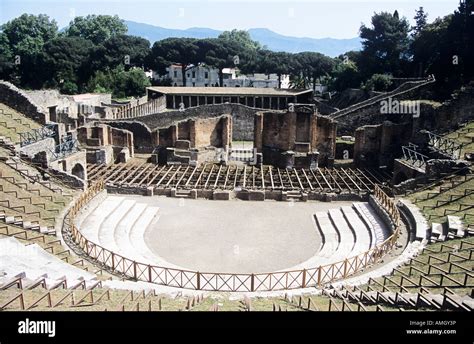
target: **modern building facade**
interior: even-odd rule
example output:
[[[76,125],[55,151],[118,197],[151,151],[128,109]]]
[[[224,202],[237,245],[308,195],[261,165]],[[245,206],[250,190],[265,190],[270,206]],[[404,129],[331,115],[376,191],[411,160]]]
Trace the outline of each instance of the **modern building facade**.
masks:
[[[223,68],[223,87],[243,87],[266,88],[280,88],[285,89],[289,88],[289,75],[281,75],[280,82],[277,74],[268,74],[257,73],[250,75],[239,75],[237,68]],[[186,69],[186,87],[219,87],[219,70],[203,64],[195,65]],[[171,85],[175,87],[183,87],[182,69],[180,64],[172,64],[167,69],[167,74],[164,76],[159,76],[155,74],[155,79],[165,77],[171,79]]]

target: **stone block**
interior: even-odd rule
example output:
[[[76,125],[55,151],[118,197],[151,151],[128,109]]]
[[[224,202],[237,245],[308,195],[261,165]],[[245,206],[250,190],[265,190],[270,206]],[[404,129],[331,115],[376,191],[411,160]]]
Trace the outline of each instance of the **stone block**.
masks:
[[[147,187],[146,192],[146,196],[154,196],[154,187],[150,186],[151,187]]]
[[[248,200],[251,201],[264,201],[265,199],[265,192],[263,191],[250,190],[249,192],[248,190]]]
[[[217,190],[213,192],[213,199],[216,200],[229,200],[230,198],[230,192],[228,191],[223,191],[225,190],[219,191],[221,190],[217,191]]]

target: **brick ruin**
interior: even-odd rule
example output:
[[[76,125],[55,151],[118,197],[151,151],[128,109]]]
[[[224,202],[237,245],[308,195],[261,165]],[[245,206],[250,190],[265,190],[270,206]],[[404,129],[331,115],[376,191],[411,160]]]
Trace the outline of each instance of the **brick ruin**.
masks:
[[[373,102],[344,117],[321,116],[312,104],[289,103],[286,110],[271,109],[265,110],[238,103],[205,104],[179,110],[173,110],[141,116],[138,109],[149,109],[144,113],[153,112],[156,104],[147,102],[145,98],[136,100],[136,104],[111,104],[110,95],[91,95],[65,96],[53,91],[43,91],[27,92],[16,89],[13,85],[1,82],[1,101],[43,124],[57,123],[57,136],[21,148],[29,156],[61,171],[73,171],[65,161],[70,157],[62,156],[52,159],[50,152],[57,149],[66,137],[75,138],[80,146],[72,153],[83,157],[83,167],[88,163],[111,164],[126,161],[136,153],[151,156],[151,161],[160,164],[184,164],[197,165],[204,162],[225,163],[237,161],[252,165],[259,164],[270,165],[281,168],[300,168],[333,167],[335,159],[347,160],[360,168],[371,168],[386,167],[386,171],[393,171],[396,160],[403,156],[401,147],[412,144],[426,146],[426,142],[421,142],[420,128],[445,130],[456,126],[458,122],[472,119],[473,99],[473,87],[467,87],[459,92],[453,100],[440,103],[420,101],[420,118],[407,114],[380,114],[380,104]],[[98,112],[93,116],[82,115],[85,110],[81,108],[84,104],[91,108],[115,112],[123,110],[131,111],[130,118],[120,118]],[[339,135],[344,134],[356,136],[342,145],[336,154],[336,129]],[[231,154],[240,150],[254,158],[231,159]],[[415,97],[411,91],[403,95],[402,99]],[[74,175],[85,177],[78,166]],[[237,141],[246,143],[240,148],[232,143]],[[444,159],[431,154],[431,159]],[[405,179],[396,177],[397,182]],[[65,113],[62,108],[70,108]],[[410,174],[404,173],[410,179]]]
[[[408,144],[412,136],[412,128],[410,123],[404,124],[397,124],[388,121],[377,125],[367,125],[359,128],[355,131],[354,160],[355,165],[359,167],[373,167],[386,166],[392,169],[394,158],[401,154],[401,147]]]
[[[186,120],[177,122],[166,128],[155,129],[151,134],[152,140],[156,147],[152,159],[157,163],[182,163],[195,165],[207,161],[219,161],[219,154],[226,150],[231,145],[232,139],[232,115],[222,115],[218,117],[206,118],[193,118]]]
[[[126,162],[129,158],[134,156],[134,151],[133,134],[128,130],[114,128],[105,124],[98,123],[95,123],[77,128],[77,138],[81,146],[85,147],[87,152],[87,162],[97,164],[109,164],[113,163]]]
[[[303,167],[308,167],[315,168],[319,165],[324,166],[332,166],[335,154],[336,122],[326,117],[318,116],[314,106],[310,105],[295,104],[289,111],[276,111],[260,112],[255,115],[255,124],[254,145],[258,153],[262,154],[263,164],[268,164],[284,168]]]

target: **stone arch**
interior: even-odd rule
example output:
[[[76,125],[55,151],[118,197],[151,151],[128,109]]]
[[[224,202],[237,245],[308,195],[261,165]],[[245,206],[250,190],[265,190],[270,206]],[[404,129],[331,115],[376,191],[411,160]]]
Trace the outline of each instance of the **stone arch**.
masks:
[[[82,164],[78,163],[76,163],[72,169],[72,174],[77,177],[83,180],[85,179],[85,170]]]

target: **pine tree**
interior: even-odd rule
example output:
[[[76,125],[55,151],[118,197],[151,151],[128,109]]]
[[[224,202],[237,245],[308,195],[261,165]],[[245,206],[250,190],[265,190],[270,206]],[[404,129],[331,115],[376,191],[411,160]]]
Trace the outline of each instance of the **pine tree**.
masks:
[[[428,14],[425,12],[423,7],[420,7],[417,11],[416,9],[416,14],[414,18],[416,24],[412,28],[412,36],[416,36],[426,27]]]

